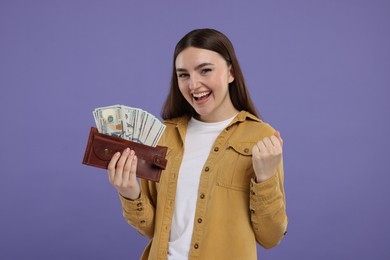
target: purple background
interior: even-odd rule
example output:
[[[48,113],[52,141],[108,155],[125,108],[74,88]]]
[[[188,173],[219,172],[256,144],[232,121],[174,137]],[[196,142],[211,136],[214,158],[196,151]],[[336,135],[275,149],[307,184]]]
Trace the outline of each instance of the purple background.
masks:
[[[195,28],[211,27],[223,31],[233,42],[253,98],[264,119],[280,131],[285,141],[285,181],[289,222],[288,234],[279,247],[269,250],[259,249],[259,259],[390,259],[389,166],[389,149],[390,26],[390,1],[314,0],[247,1],[26,1],[0,0],[0,94],[1,110],[0,157],[1,167],[0,190],[0,259],[138,259],[147,241],[126,223],[122,216],[117,194],[108,182],[105,171],[81,165],[89,128],[94,124],[92,112],[95,107],[118,104],[140,107],[158,116],[167,93],[174,45],[185,33]]]

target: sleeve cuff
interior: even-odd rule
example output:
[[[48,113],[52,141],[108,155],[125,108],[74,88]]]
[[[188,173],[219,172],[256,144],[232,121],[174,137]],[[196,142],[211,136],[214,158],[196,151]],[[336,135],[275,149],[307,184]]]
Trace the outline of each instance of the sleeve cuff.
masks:
[[[139,198],[135,200],[131,200],[124,197],[120,194],[119,195],[122,206],[124,213],[126,213],[130,215],[140,215],[136,213],[141,213],[144,209],[144,203],[145,205],[144,197],[141,192]]]
[[[279,198],[280,198],[281,194],[278,175],[276,173],[274,176],[267,180],[263,182],[257,183],[253,177],[251,180],[250,189],[251,199],[253,202],[262,204],[267,205],[272,202]]]

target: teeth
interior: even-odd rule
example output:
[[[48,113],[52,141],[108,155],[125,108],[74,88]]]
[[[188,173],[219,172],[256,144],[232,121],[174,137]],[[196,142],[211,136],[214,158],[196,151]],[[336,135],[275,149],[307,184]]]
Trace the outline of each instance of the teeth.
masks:
[[[196,98],[200,98],[209,94],[211,92],[204,92],[202,93],[195,93],[192,95]]]

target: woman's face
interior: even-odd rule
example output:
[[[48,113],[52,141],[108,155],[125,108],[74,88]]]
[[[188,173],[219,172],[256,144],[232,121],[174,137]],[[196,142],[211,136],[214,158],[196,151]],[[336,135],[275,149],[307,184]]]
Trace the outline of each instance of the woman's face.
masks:
[[[234,107],[231,101],[228,88],[230,83],[234,80],[230,67],[222,56],[216,52],[204,49],[189,47],[179,53],[176,59],[175,64],[179,87],[180,91],[187,101],[195,110],[199,115],[201,121],[208,122],[215,122],[222,121],[234,116],[238,112]]]

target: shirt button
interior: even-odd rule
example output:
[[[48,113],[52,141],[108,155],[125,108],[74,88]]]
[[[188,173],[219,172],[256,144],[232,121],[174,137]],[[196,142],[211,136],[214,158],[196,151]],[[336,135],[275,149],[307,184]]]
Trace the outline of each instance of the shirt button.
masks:
[[[198,249],[199,247],[198,243],[195,243],[194,246],[195,249]]]
[[[140,203],[137,204],[137,207],[141,207],[142,205],[141,201]]]
[[[205,194],[203,193],[201,193],[200,196],[201,199],[204,199],[205,198]]]
[[[142,208],[137,208],[138,211],[142,211],[144,209]]]
[[[257,194],[252,190],[251,193],[253,195]]]
[[[198,220],[198,223],[202,223],[202,218],[198,218],[197,222]]]
[[[246,147],[244,150],[245,153],[248,153],[249,151],[248,147],[247,149]]]
[[[217,148],[216,146],[214,149],[215,152],[218,152],[219,150],[218,146]]]
[[[143,224],[145,223],[145,220],[141,220],[140,223]]]
[[[251,214],[254,214],[256,212],[252,209],[250,210]]]
[[[209,167],[205,167],[205,171],[208,172],[209,171]]]

